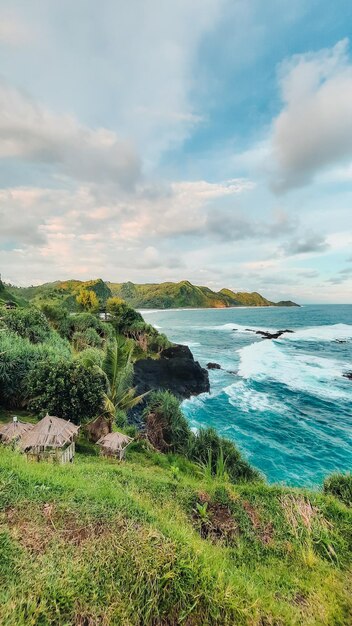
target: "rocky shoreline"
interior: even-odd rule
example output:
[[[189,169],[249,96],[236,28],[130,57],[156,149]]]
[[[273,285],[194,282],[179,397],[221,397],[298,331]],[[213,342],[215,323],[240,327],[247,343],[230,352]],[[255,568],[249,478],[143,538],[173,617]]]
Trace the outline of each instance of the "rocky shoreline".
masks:
[[[193,355],[188,346],[178,345],[177,344],[162,351],[159,359],[153,359],[149,358],[140,360],[135,363],[133,384],[137,389],[138,394],[144,393],[151,390],[168,390],[182,400],[201,393],[208,392],[210,389],[208,372],[194,359]]]

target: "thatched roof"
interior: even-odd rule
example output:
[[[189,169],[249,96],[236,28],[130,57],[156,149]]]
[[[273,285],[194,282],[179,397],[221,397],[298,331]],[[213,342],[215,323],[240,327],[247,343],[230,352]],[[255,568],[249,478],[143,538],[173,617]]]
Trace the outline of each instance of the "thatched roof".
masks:
[[[118,432],[112,432],[100,438],[96,443],[106,449],[113,451],[118,451],[122,450],[130,444],[134,439],[122,433]]]
[[[0,426],[0,440],[4,443],[9,443],[14,440],[18,439],[24,435],[29,431],[33,429],[33,424],[29,423],[22,422],[17,420],[13,420]]]
[[[21,448],[25,450],[36,447],[56,448],[60,448],[71,441],[78,432],[79,427],[70,422],[58,417],[46,415],[43,419],[34,426],[32,430],[22,437],[20,444]]]

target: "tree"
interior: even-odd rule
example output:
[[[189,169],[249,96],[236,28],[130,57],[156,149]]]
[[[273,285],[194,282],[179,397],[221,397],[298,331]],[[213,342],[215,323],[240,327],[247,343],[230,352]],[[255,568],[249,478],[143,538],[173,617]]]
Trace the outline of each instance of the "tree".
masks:
[[[62,361],[58,362],[42,361],[36,364],[29,373],[27,384],[29,398],[28,409],[43,413],[48,413],[70,420],[75,423],[89,420],[99,414],[104,405],[106,386],[106,379],[97,368],[85,368],[80,362],[68,362]]]
[[[101,368],[105,375],[107,380],[107,390],[104,396],[104,412],[109,422],[109,428],[111,433],[113,423],[121,412],[125,413],[130,409],[137,405],[143,399],[146,394],[136,396],[136,389],[132,387],[133,373],[132,355],[134,347],[130,342],[126,342],[121,337],[117,337],[114,341],[109,343],[107,346],[104,360]]]
[[[76,298],[77,303],[83,307],[86,310],[91,312],[99,310],[99,301],[97,296],[94,291],[83,288],[81,288]]]
[[[10,331],[15,333],[21,337],[26,338],[32,343],[41,343],[49,338],[51,330],[47,320],[44,314],[36,308],[32,307],[31,308],[11,310],[6,311],[2,317],[2,321]]]
[[[117,332],[124,335],[129,328],[137,323],[144,323],[143,316],[134,309],[128,305],[125,301],[121,299],[116,297],[108,298],[106,306],[107,311],[113,318],[112,322]]]

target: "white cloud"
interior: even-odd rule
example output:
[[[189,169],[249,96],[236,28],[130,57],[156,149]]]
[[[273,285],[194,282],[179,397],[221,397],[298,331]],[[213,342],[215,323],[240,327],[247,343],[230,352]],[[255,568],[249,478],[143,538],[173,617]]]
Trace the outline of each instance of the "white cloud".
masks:
[[[284,190],[309,183],[320,170],[344,161],[352,156],[352,65],[348,56],[348,40],[345,39],[336,44],[333,48],[296,56],[280,65],[280,85],[284,107],[273,123],[272,136],[272,156],[276,165],[273,175],[273,186],[278,190]]]
[[[34,31],[30,29],[28,25],[17,15],[12,14],[8,12],[0,12],[0,45],[14,46],[14,47],[26,45],[34,41]]]
[[[55,172],[77,180],[111,183],[127,187],[134,185],[140,174],[140,161],[131,144],[119,138],[115,133],[104,128],[92,129],[80,125],[73,117],[55,114],[31,100],[28,96],[4,83],[0,84],[0,158],[22,159],[36,164],[40,163],[55,167]]]

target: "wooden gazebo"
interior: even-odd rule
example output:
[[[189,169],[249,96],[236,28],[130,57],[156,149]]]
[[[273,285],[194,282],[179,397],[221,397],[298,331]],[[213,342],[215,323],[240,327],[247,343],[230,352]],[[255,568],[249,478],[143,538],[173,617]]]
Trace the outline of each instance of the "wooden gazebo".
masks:
[[[38,461],[45,460],[56,463],[62,463],[73,462],[75,451],[75,439],[78,433],[80,427],[59,417],[47,415],[39,422],[27,433],[20,439],[20,448],[27,454],[27,458]]]
[[[113,457],[117,458],[122,461],[125,456],[125,452],[127,447],[134,439],[122,433],[118,432],[112,432],[102,437],[97,441],[97,445],[101,446],[101,455],[109,457]]]
[[[31,430],[32,430],[34,425],[30,423],[23,422],[17,419],[17,417],[13,417],[13,421],[0,425],[0,441],[5,444],[14,443],[18,442],[21,437]]]

